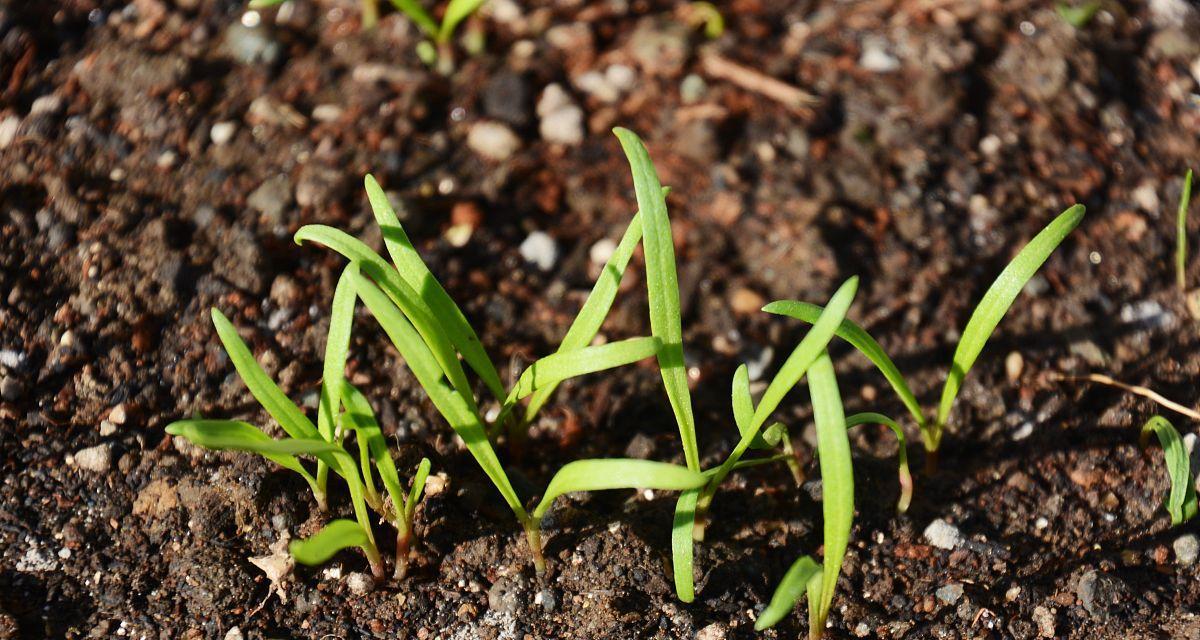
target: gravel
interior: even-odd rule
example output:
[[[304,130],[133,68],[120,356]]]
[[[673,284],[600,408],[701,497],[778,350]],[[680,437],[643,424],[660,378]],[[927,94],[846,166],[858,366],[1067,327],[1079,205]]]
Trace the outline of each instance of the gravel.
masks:
[[[74,465],[81,469],[97,473],[106,473],[111,467],[111,445],[107,444],[103,444],[83,449],[74,454]]]
[[[558,257],[558,247],[553,238],[544,232],[540,231],[533,231],[520,245],[519,252],[525,260],[537,266],[541,271],[550,271],[554,266]]]
[[[543,91],[535,109],[540,119],[539,132],[542,138],[550,142],[572,145],[576,145],[582,142],[584,133],[583,124],[584,115],[582,109],[575,104],[569,94],[559,84],[550,84]]]
[[[1177,563],[1185,566],[1189,566],[1195,563],[1200,553],[1200,541],[1196,534],[1188,533],[1176,538],[1172,545],[1176,558]]]
[[[962,535],[957,527],[941,519],[938,519],[931,522],[926,528],[923,533],[924,538],[933,546],[945,550],[952,550],[959,546],[962,542]]]
[[[953,605],[962,597],[964,590],[962,584],[957,583],[953,583],[941,587],[936,590],[935,595],[938,600],[944,604]]]
[[[484,121],[473,124],[467,136],[468,147],[488,160],[502,161],[507,159],[520,148],[521,144],[520,138],[507,126],[501,123]]]

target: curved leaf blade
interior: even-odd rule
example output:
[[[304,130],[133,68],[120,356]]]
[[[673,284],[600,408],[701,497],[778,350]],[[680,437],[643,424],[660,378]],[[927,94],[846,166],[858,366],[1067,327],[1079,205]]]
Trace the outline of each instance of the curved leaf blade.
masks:
[[[901,514],[906,512],[911,503],[913,491],[913,480],[908,463],[906,438],[900,425],[889,417],[882,414],[870,412],[863,412],[847,417],[846,422],[847,428],[865,424],[880,424],[890,428],[898,441],[898,458],[900,493],[897,505],[897,512]]]
[[[1163,504],[1170,516],[1172,526],[1178,526],[1197,515],[1197,496],[1191,471],[1189,455],[1180,435],[1171,423],[1161,416],[1152,416],[1142,428],[1140,438],[1143,449],[1147,444],[1151,433],[1156,434],[1164,451],[1164,458],[1171,485],[1170,491]]]
[[[1176,216],[1177,226],[1176,268],[1178,289],[1183,292],[1186,288],[1186,266],[1188,246],[1186,224],[1192,184],[1193,172],[1189,169],[1185,175]]]
[[[1064,239],[1081,222],[1086,209],[1077,203],[1059,215],[1040,232],[1014,257],[988,289],[969,319],[954,353],[951,370],[945,384],[939,405],[932,443],[940,443],[940,436],[963,380],[997,326],[1026,284]]]
[[[793,563],[779,583],[768,605],[759,616],[754,625],[756,631],[762,631],[773,626],[790,614],[797,602],[808,593],[810,600],[810,609],[814,607],[813,603],[819,595],[822,578],[822,566],[809,556],[802,556]]]
[[[211,312],[213,322],[219,337],[241,379],[255,398],[289,435],[295,438],[315,438],[320,437],[315,426],[269,377],[256,360],[249,348],[238,334],[236,329],[224,314],[214,307]]]
[[[652,335],[661,339],[663,343],[658,358],[666,392],[678,424],[687,467],[696,471],[700,468],[694,418],[682,346],[681,313],[673,240],[662,186],[644,143],[630,130],[618,127],[614,131],[628,159],[632,172],[636,199],[642,216],[648,297]]]
[[[635,363],[657,354],[662,345],[662,341],[654,337],[639,337],[550,355],[537,360],[522,373],[508,397],[506,404],[511,404],[549,385],[555,385],[567,379]]]
[[[695,524],[695,513],[700,489],[689,489],[682,492],[678,499],[673,521],[671,541],[672,545],[672,563],[674,584],[677,596],[682,602],[689,603],[694,602],[694,548],[693,531]]]
[[[705,475],[679,465],[645,460],[619,459],[595,459],[574,461],[562,467],[551,480],[533,515],[535,521],[540,520],[557,497],[570,492],[641,488],[661,490],[685,490],[700,487],[705,481]]]
[[[289,552],[297,562],[307,565],[317,565],[325,563],[341,550],[352,547],[365,547],[372,544],[372,537],[355,521],[342,519],[332,521],[311,537],[292,541],[289,545]]]
[[[451,0],[443,16],[442,23],[437,36],[438,42],[445,42],[449,41],[458,25],[478,9],[486,0]]]
[[[274,441],[271,437],[252,425],[243,421],[227,420],[190,419],[173,422],[164,429],[168,434],[185,438],[198,446],[210,449],[233,449],[256,453],[286,468],[311,478],[298,459],[292,455],[269,452],[256,448],[257,444]],[[228,440],[242,440],[241,446],[231,447],[211,446]]]
[[[836,331],[836,335],[850,344],[870,361],[881,373],[893,388],[918,425],[924,426],[926,421],[919,403],[904,377],[891,359],[876,340],[865,330],[850,319],[843,319]],[[805,302],[785,300],[772,302],[764,307],[764,311],[797,319],[810,324],[815,323],[823,311],[822,307]]]
[[[427,36],[434,37],[438,32],[438,27],[436,22],[422,6],[415,0],[390,0],[395,7],[410,18]]]
[[[824,534],[823,539],[824,551],[823,576],[816,611],[816,628],[822,629],[832,603],[838,575],[841,569],[849,539],[854,515],[854,481],[850,448],[842,402],[832,362],[827,353],[823,353],[812,365],[808,373],[810,394],[818,441],[819,459],[823,490],[822,504]]]
[[[364,179],[367,196],[377,223],[381,230],[386,248],[399,274],[421,298],[442,325],[450,341],[498,400],[504,398],[504,388],[494,364],[483,349],[480,339],[467,320],[460,307],[456,304],[430,270],[413,245],[403,228],[385,193],[373,176],[368,174]]]

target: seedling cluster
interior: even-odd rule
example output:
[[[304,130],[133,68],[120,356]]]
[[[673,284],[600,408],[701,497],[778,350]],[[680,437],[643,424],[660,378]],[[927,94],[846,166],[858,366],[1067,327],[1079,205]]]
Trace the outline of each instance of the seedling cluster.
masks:
[[[823,306],[789,300],[770,302],[763,310],[812,325],[756,400],[745,364],[733,376],[731,410],[739,441],[719,466],[701,468],[694,413],[684,364],[678,275],[664,189],[642,141],[631,131],[617,128],[616,135],[630,163],[638,209],[556,352],[534,362],[507,388],[473,328],[415,250],[379,184],[369,175],[364,184],[391,263],[353,236],[324,225],[305,226],[296,233],[296,242],[321,244],[348,260],[334,292],[316,425],[269,379],[225,315],[212,310],[217,333],[245,385],[288,437],[276,439],[241,421],[196,419],[173,423],[166,430],[207,448],[251,451],[303,476],[321,509],[326,509],[330,471],[346,483],[355,519],[334,519],[314,536],[291,543],[291,553],[299,563],[320,564],[345,547],[361,548],[377,577],[385,573],[369,514],[373,510],[397,531],[395,574],[401,576],[414,541],[414,517],[431,464],[422,459],[405,490],[367,397],[344,378],[356,308],[360,301],[389,338],[439,413],[463,442],[524,531],[536,571],[545,570],[540,523],[557,497],[569,492],[640,488],[680,492],[670,533],[675,587],[681,601],[693,601],[694,544],[703,540],[710,505],[723,482],[733,471],[770,463],[788,463],[798,482],[803,478],[786,425],[770,420],[789,392],[807,378],[822,482],[823,559],[805,555],[793,563],[754,626],[765,630],[789,614],[800,597],[808,596],[810,638],[820,638],[831,608],[854,517],[854,476],[848,428],[864,424],[884,424],[899,438],[899,512],[905,512],[914,494],[904,428],[889,416],[871,412],[846,417],[828,344],[836,337],[849,343],[875,365],[911,414],[933,465],[962,382],[996,327],[1028,281],[1084,216],[1084,208],[1076,204],[1054,219],[1017,254],[988,289],[968,321],[957,346],[935,416],[929,419],[897,367],[873,336],[847,317],[858,288],[858,277],[848,278]],[[515,490],[493,446],[501,440],[520,446],[530,424],[562,381],[642,361],[655,357],[679,433],[683,464],[630,459],[595,459],[572,461],[558,470],[533,506]],[[624,274],[639,243],[644,248],[650,335],[596,345],[592,344],[614,302]],[[1196,513],[1196,498],[1181,438],[1166,420],[1155,416],[1143,429],[1143,440],[1156,433],[1165,451],[1173,489],[1165,503],[1175,525]],[[476,398],[468,371],[481,381],[491,399]],[[356,446],[356,456],[345,445],[351,434]],[[300,457],[316,459],[315,473]]]

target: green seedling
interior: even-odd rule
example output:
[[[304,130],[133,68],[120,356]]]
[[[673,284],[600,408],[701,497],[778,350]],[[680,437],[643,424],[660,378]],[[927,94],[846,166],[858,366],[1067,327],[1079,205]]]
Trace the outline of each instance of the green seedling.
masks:
[[[670,346],[658,335],[587,347],[610,309],[623,272],[641,235],[643,215],[635,216],[618,251],[607,266],[557,352],[533,363],[522,373],[511,390],[505,391],[496,369],[467,320],[418,255],[381,188],[371,176],[366,177],[366,190],[394,267],[360,241],[334,228],[310,224],[296,232],[296,242],[318,242],[345,256],[356,267],[350,277],[356,292],[400,353],[438,411],[459,436],[525,530],[537,570],[543,570],[538,519],[528,513],[504,471],[487,434],[508,424],[514,441],[559,383],[569,378],[621,366],[660,354]],[[476,373],[501,405],[491,426],[483,417],[462,363]],[[533,396],[520,420],[513,416],[520,400]],[[560,486],[575,486],[569,480],[562,480]],[[669,488],[647,483],[646,488]],[[678,351],[678,330],[673,337]],[[673,255],[666,256],[673,269]]]
[[[448,72],[452,67],[452,57],[449,48],[450,42],[458,26],[481,6],[487,0],[450,0],[439,24],[430,13],[415,0],[390,0],[392,5],[407,16],[428,39],[418,43],[417,52],[422,61],[431,66],[441,61],[445,61],[447,65],[441,69]],[[369,29],[376,25],[379,15],[378,0],[361,0],[363,27]],[[261,10],[281,4],[286,0],[251,0],[247,6],[252,10]]]
[[[1190,468],[1189,454],[1178,432],[1169,421],[1160,416],[1154,416],[1146,422],[1140,433],[1139,444],[1144,450],[1149,444],[1149,439],[1152,434],[1156,435],[1163,449],[1166,466],[1171,485],[1171,489],[1163,504],[1170,516],[1172,526],[1179,526],[1197,515],[1197,496]]]
[[[1186,290],[1186,265],[1188,248],[1186,224],[1191,192],[1193,174],[1190,168],[1186,173],[1183,184],[1176,218],[1177,224],[1176,270],[1178,287],[1181,293]]]
[[[809,606],[809,639],[816,640],[822,637],[850,536],[854,512],[854,479],[846,422],[840,394],[832,363],[827,353],[823,352],[812,364],[808,372],[809,388],[817,434],[822,488],[824,564],[819,563],[810,556],[803,556],[789,568],[767,607],[755,622],[755,630],[770,628],[788,614],[799,599],[807,593]]]
[[[898,440],[898,470],[900,493],[897,505],[897,513],[904,514],[910,506],[913,492],[913,480],[908,463],[907,452],[907,442],[902,427],[894,420],[882,414],[869,412],[853,414],[845,419],[847,428],[865,424],[879,424],[888,427]]]
[[[1057,12],[1063,20],[1076,29],[1081,29],[1087,26],[1094,17],[1101,7],[1101,2],[1097,1],[1091,1],[1077,6],[1073,6],[1065,2],[1058,2],[1055,6]]]
[[[238,450],[257,453],[301,475],[311,487],[321,510],[326,510],[327,478],[331,468],[347,482],[358,522],[345,521],[329,533],[323,533],[315,548],[327,548],[334,543],[342,545],[336,548],[362,547],[377,577],[382,575],[382,565],[365,509],[370,506],[398,531],[395,577],[404,575],[412,536],[412,521],[431,463],[422,459],[408,495],[401,489],[398,475],[366,398],[343,379],[355,302],[354,280],[358,270],[352,266],[344,271],[335,290],[324,364],[324,376],[315,427],[266,375],[230,321],[215,308],[211,313],[219,337],[240,376],[255,397],[291,438],[277,441],[245,422],[214,420],[184,420],[169,425],[166,432],[186,438],[205,448]],[[342,446],[341,430],[354,431],[360,455],[358,468]],[[295,456],[302,453],[317,458],[317,475],[311,474]],[[371,468],[374,462],[388,494],[386,501],[375,488]],[[313,556],[304,554],[307,542],[297,540],[301,553],[296,559],[303,563]],[[362,531],[351,536],[340,535],[354,525]],[[348,409],[345,415],[340,412],[343,405]]]
[[[931,470],[935,468],[937,455],[949,416],[963,380],[997,326],[1026,284],[1064,239],[1082,220],[1086,209],[1081,205],[1074,205],[1058,216],[1022,248],[991,285],[969,319],[954,353],[951,368],[944,387],[935,420],[928,420],[906,380],[875,339],[851,320],[844,320],[837,330],[837,335],[851,344],[874,364],[889,382],[920,428],[927,454],[927,464]],[[783,300],[766,306],[765,311],[788,316],[810,323],[815,322],[822,312],[821,308],[807,303]]]
[[[725,22],[723,16],[714,4],[704,1],[697,1],[687,4],[688,21],[698,25],[703,25],[705,37],[711,40],[719,39],[725,30]]]

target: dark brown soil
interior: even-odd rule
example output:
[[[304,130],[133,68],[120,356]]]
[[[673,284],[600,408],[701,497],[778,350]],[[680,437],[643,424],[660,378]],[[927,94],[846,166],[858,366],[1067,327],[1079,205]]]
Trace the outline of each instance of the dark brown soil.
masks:
[[[753,310],[770,298],[823,301],[843,277],[863,277],[853,315],[882,341],[930,409],[969,309],[1016,248],[1073,201],[1090,212],[1017,303],[967,381],[936,477],[919,476],[911,513],[896,518],[895,445],[882,430],[855,433],[858,518],[831,620],[830,637],[929,638],[1200,638],[1200,573],[1174,551],[1195,524],[1172,530],[1159,503],[1168,486],[1158,450],[1138,451],[1136,427],[1160,408],[1118,391],[1049,381],[1047,372],[1103,372],[1194,405],[1200,371],[1196,322],[1172,284],[1173,212],[1184,168],[1200,166],[1200,10],[1184,1],[1109,2],[1085,28],[1071,28],[1047,2],[735,1],[723,8],[728,32],[712,44],[684,25],[682,8],[659,0],[515,3],[499,0],[465,30],[485,34],[487,47],[446,77],[427,71],[415,57],[416,30],[392,10],[368,33],[349,0],[297,0],[246,29],[237,0],[35,1],[0,1],[0,602],[0,637],[238,638],[242,637],[379,638],[794,638],[807,632],[801,608],[774,630],[755,635],[753,621],[791,560],[820,546],[819,485],[796,488],[782,467],[736,474],[717,498],[708,540],[698,548],[697,602],[676,602],[667,575],[672,496],[616,492],[561,500],[548,538],[549,574],[535,578],[518,527],[366,313],[357,322],[350,374],[373,398],[405,470],[425,454],[445,481],[418,513],[422,559],[410,578],[355,597],[344,576],[366,570],[362,557],[346,552],[324,568],[298,568],[279,597],[248,557],[266,555],[281,536],[310,534],[320,522],[302,481],[251,456],[207,453],[163,435],[168,421],[196,414],[267,421],[238,380],[211,329],[208,308],[225,310],[290,396],[314,406],[330,296],[342,260],[317,247],[296,247],[290,236],[302,223],[329,223],[380,244],[359,181],[369,171],[406,203],[408,231],[498,361],[518,366],[553,350],[594,278],[593,244],[618,237],[635,208],[627,166],[608,128],[626,125],[644,136],[670,194],[704,464],[719,462],[736,438],[727,402],[730,375],[742,360],[779,365],[804,328]],[[634,455],[681,461],[677,435],[654,368],[642,366],[564,386],[537,427],[525,457],[505,460],[531,499],[560,465],[582,457]],[[835,352],[848,409],[905,412],[868,363],[840,344]],[[581,143],[545,141],[534,108],[548,83],[561,84],[584,113]],[[793,109],[710,74],[714,55],[815,94],[816,105]],[[617,338],[647,333],[642,266],[636,262],[604,334]],[[466,142],[480,121],[503,123],[521,142],[510,158],[489,161]],[[805,392],[797,391],[783,412],[804,458],[813,458]],[[556,240],[558,258],[547,272],[524,260],[518,247],[535,230]],[[938,518],[958,527],[966,541],[952,552],[931,546],[922,532]]]

